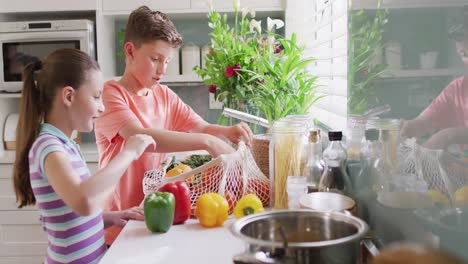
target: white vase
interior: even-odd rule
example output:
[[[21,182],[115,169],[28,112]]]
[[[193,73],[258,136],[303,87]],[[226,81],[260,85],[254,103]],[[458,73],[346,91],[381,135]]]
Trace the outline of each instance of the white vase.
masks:
[[[435,68],[437,61],[438,56],[438,52],[436,51],[428,51],[430,52],[425,52],[421,53],[419,57],[420,61],[420,68],[423,69],[431,69]]]
[[[195,74],[193,70],[194,66],[200,66],[200,47],[199,47],[195,45],[190,45],[190,44],[183,47],[181,52],[182,60],[182,74],[185,75],[193,75]]]
[[[397,42],[390,42],[386,44],[385,52],[385,56],[386,62],[389,68],[393,70],[397,70],[401,69],[402,59],[402,57],[401,44]]]

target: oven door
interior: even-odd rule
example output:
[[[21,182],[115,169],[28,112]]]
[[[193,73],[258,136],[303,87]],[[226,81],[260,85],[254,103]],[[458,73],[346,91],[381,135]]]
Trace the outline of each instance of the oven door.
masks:
[[[94,46],[92,42],[92,37],[89,31],[55,31],[53,32],[35,32],[13,33],[6,33],[0,34],[0,43],[1,47],[0,60],[1,64],[0,79],[0,91],[5,92],[21,92],[21,77],[24,66],[32,62],[39,60],[44,60],[46,56],[57,49],[66,48],[74,48],[79,49],[89,54],[94,58]]]

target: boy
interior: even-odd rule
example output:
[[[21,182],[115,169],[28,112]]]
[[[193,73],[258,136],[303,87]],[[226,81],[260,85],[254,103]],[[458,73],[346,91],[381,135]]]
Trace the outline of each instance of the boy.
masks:
[[[416,119],[403,121],[401,131],[402,137],[420,137],[435,130],[440,130],[432,135],[425,144],[426,147],[436,149],[445,149],[448,145],[455,144],[465,145],[463,150],[468,143],[468,76],[466,75],[452,81],[440,94]],[[456,50],[466,67],[468,67],[468,20],[463,24],[454,25],[450,28],[449,37],[455,40]]]
[[[244,123],[229,127],[208,124],[176,95],[173,91],[159,83],[165,73],[168,62],[171,58],[173,50],[179,47],[182,43],[182,39],[174,25],[166,15],[157,11],[153,11],[146,6],[142,6],[131,13],[125,30],[124,51],[126,59],[126,67],[122,78],[118,81],[109,81],[105,84],[102,97],[105,110],[97,121],[95,132],[100,158],[100,167],[105,166],[116,154],[120,152],[125,141],[129,137],[136,134],[146,134],[151,136],[158,142],[157,153],[145,153],[130,165],[117,186],[106,202],[105,211],[114,211],[139,205],[143,199],[142,181],[145,171],[156,168],[164,161],[164,155],[160,153],[198,150],[202,149],[206,150],[215,157],[221,154],[234,152],[233,148],[219,138],[225,138],[236,144],[243,139],[249,145],[252,138],[252,133],[249,127]],[[106,243],[111,244],[122,229],[114,227],[106,230]]]

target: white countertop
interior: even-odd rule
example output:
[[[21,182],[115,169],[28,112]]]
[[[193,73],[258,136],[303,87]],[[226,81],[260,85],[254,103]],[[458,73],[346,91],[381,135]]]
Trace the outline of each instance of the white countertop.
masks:
[[[101,261],[100,264],[121,264],[148,263],[152,264],[161,263],[193,263],[216,264],[232,263],[232,256],[242,252],[245,244],[239,239],[233,236],[229,230],[235,219],[231,217],[225,222],[223,227],[209,228],[202,227],[197,219],[189,219],[184,225],[173,225],[167,233],[151,233],[146,227],[145,223],[141,221],[129,221]]]

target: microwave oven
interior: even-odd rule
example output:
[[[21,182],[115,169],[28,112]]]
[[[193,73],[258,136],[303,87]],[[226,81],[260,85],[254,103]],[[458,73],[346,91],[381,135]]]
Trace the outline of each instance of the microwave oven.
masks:
[[[0,56],[0,92],[21,92],[21,77],[24,66],[32,62],[45,59],[46,56],[55,50],[63,48],[74,48],[82,50],[94,58],[96,58],[94,40],[94,23],[89,20],[82,19],[80,20],[58,20],[44,21],[22,22],[0,22],[0,45],[1,49]]]

